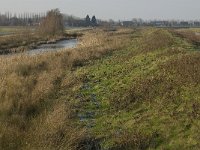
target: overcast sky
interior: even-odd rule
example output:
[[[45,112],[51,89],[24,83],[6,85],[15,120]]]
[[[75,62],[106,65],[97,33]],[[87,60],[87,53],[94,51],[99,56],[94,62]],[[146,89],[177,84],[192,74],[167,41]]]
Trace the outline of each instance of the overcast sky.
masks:
[[[192,20],[200,19],[200,0],[0,0],[0,9],[1,13],[6,11],[17,12],[17,13],[22,12],[43,12],[55,8],[60,8],[61,12],[74,15],[80,17],[84,17],[88,14],[91,16],[95,14],[97,18],[106,19],[122,20],[126,20],[134,18],[153,19],[180,19],[189,20],[194,19]]]

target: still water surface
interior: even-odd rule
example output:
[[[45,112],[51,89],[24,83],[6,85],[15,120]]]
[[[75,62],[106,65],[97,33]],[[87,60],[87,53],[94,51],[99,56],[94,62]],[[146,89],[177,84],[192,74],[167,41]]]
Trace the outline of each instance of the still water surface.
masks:
[[[72,48],[76,47],[76,46],[78,43],[77,39],[71,39],[69,40],[65,40],[59,41],[53,44],[43,44],[39,46],[35,49],[32,49],[26,52],[26,53],[31,54],[38,54],[46,52],[49,52],[56,51],[68,48]]]

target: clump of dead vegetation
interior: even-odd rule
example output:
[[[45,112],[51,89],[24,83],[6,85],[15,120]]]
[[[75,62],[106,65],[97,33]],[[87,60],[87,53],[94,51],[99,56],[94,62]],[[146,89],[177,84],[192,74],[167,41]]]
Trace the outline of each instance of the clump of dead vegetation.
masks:
[[[116,147],[112,147],[111,150],[121,150],[123,149],[130,150],[134,149],[143,150],[151,148],[154,149],[163,141],[160,138],[159,132],[158,134],[155,130],[155,132],[149,134],[136,131],[134,132],[125,132],[120,135],[117,137],[116,137],[114,141],[115,145],[117,145]]]
[[[150,32],[145,33],[144,37],[141,42],[142,50],[144,52],[149,52],[151,51],[165,48],[174,44],[174,40],[171,34],[165,30],[161,29],[156,29],[158,30],[154,30]]]

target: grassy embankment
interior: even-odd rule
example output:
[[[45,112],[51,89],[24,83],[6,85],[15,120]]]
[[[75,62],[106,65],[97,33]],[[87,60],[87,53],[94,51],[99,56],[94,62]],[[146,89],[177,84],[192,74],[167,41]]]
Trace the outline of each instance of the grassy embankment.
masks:
[[[0,110],[0,149],[86,149],[90,147],[106,149],[196,149],[200,147],[199,139],[200,115],[200,85],[200,54],[191,43],[165,30],[152,28],[132,30],[128,29],[115,32],[105,32],[98,30],[89,31],[84,36],[82,42],[77,49],[31,57],[25,56],[16,56],[9,58],[1,58],[0,63],[1,67],[0,92],[1,101]]]

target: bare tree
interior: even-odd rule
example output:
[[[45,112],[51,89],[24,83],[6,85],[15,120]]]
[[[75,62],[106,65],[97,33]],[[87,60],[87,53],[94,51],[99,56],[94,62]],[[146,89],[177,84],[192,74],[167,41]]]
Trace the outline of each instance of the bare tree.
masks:
[[[64,32],[64,28],[63,17],[59,10],[58,9],[54,9],[50,11],[47,14],[47,15],[41,23],[39,27],[39,33],[44,35],[49,36],[62,35]]]

